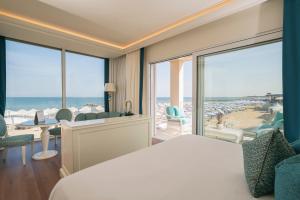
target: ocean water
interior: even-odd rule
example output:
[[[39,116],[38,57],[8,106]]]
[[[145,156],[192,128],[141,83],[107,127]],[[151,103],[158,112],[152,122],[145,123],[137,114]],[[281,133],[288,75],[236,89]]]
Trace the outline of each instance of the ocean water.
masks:
[[[34,109],[41,110],[49,108],[61,108],[62,104],[62,98],[60,97],[7,97],[6,102],[6,109],[15,111],[23,109],[27,110]],[[94,104],[104,106],[104,98],[102,97],[67,97],[67,107],[73,107],[80,108],[88,104]],[[206,98],[205,101],[214,102],[234,101],[245,100],[245,97],[215,97],[213,98]],[[170,102],[170,98],[168,97],[157,97],[157,103],[166,103]],[[184,102],[192,102],[192,97],[184,97]]]
[[[61,108],[62,106],[62,98],[60,97],[7,97],[6,100],[6,110],[11,110],[16,111],[22,109],[28,110],[33,109],[41,110],[49,108]],[[102,97],[67,97],[67,107],[73,107],[80,108],[88,104],[95,104],[104,106],[104,98]]]

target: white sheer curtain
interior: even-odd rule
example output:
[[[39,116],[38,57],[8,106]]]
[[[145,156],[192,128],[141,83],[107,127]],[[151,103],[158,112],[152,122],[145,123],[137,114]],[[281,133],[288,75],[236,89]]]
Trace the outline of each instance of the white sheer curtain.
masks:
[[[132,101],[132,109],[133,113],[138,114],[139,112],[139,82],[140,76],[139,78],[140,68],[140,52],[139,50],[130,53],[126,55],[126,100],[128,100]]]
[[[126,75],[125,77],[126,71],[126,57],[125,55],[120,57],[110,59],[110,65],[109,63],[110,68],[109,70],[110,76],[109,78],[110,82],[114,83],[116,87],[116,91],[113,95],[112,102],[112,107],[111,111],[124,112],[125,110],[126,90]]]

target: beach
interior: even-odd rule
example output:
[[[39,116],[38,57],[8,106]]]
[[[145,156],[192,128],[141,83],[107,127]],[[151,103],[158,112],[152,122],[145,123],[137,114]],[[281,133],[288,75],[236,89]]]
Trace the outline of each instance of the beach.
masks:
[[[257,128],[263,124],[270,123],[274,116],[275,112],[270,112],[270,108],[273,106],[267,100],[260,97],[258,98],[248,97],[244,97],[240,98],[219,98],[209,99],[204,102],[204,128],[220,129],[218,122],[218,115],[221,115],[222,121],[222,128],[241,130],[241,131],[253,133],[253,136]],[[187,120],[187,124],[186,128],[182,131],[179,125],[177,126],[177,130],[173,128],[168,130],[167,124],[168,121],[166,117],[166,107],[170,105],[170,104],[165,97],[164,102],[157,101],[156,108],[156,115],[155,119],[156,129],[156,137],[163,139],[168,139],[184,134],[191,134],[192,130],[192,104],[191,99],[184,102],[182,111],[184,115]],[[282,112],[282,105],[277,105],[277,111]]]

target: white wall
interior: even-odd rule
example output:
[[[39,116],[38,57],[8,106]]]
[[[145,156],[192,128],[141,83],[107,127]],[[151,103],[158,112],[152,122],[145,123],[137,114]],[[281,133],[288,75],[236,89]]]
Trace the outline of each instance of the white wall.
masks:
[[[145,58],[147,63],[157,62],[163,60],[189,54],[196,51],[218,45],[232,42],[256,36],[256,35],[276,29],[282,29],[283,13],[283,0],[270,0],[266,2],[238,13],[205,25],[157,43],[146,48],[145,53]]]

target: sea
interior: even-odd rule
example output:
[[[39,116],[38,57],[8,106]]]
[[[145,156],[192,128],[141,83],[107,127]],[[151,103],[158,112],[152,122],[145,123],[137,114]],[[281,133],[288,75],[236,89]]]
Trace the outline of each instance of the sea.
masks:
[[[62,106],[62,98],[60,97],[7,97],[6,102],[6,109],[8,110],[17,111],[22,109],[27,110],[35,109],[39,110],[43,110],[49,108],[61,108]],[[67,105],[68,108],[72,107],[81,108],[86,105],[88,104],[92,104],[104,106],[104,98],[102,97],[67,97],[66,101]],[[245,100],[245,97],[214,97],[212,98],[205,98],[205,101],[214,102],[234,101]],[[167,97],[157,97],[157,103],[169,103],[171,98]],[[184,102],[192,102],[192,97],[184,97]]]

